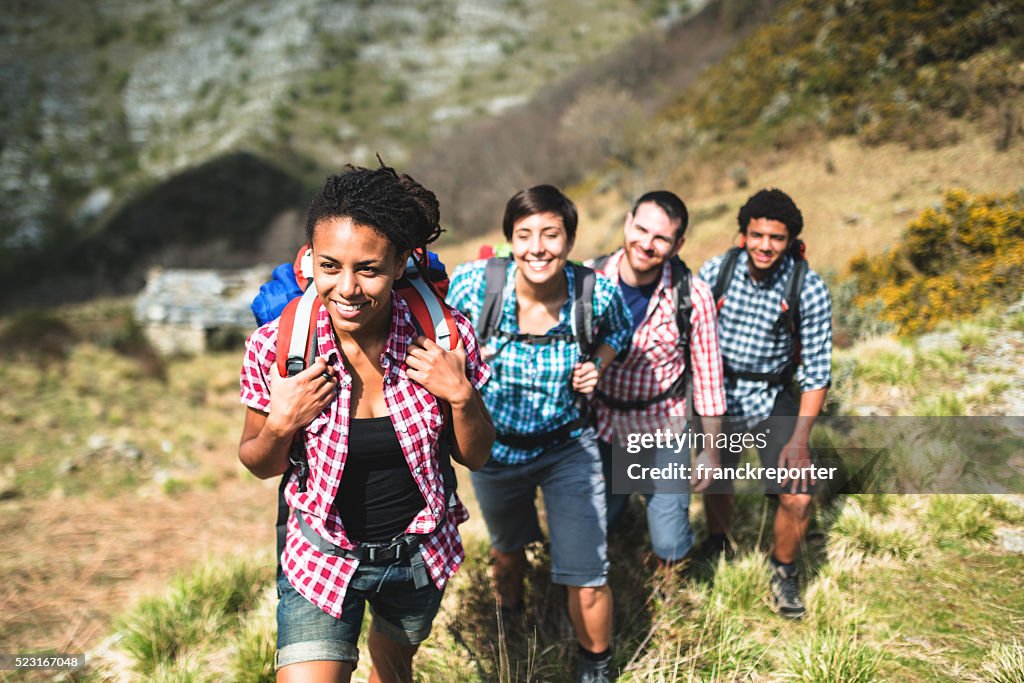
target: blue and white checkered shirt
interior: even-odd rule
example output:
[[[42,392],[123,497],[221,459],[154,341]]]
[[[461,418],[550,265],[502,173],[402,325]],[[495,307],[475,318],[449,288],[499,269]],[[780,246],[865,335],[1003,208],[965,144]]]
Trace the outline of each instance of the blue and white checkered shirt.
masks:
[[[571,385],[574,366],[581,360],[576,341],[561,339],[542,344],[511,340],[502,334],[519,334],[514,278],[517,266],[510,260],[504,291],[502,309],[496,332],[482,352],[492,368],[492,376],[480,391],[498,432],[504,434],[537,434],[551,431],[577,419],[579,415]],[[631,332],[631,316],[618,287],[602,275],[598,275],[595,285],[593,307],[597,342],[607,344],[618,353],[629,344]],[[447,302],[477,324],[484,301],[486,259],[460,265],[452,272]],[[491,457],[503,464],[521,464],[536,458],[543,452],[542,448],[522,449],[495,442]],[[559,322],[548,334],[572,334],[572,299],[568,297],[560,312]],[[575,273],[571,267],[565,267],[569,293],[575,290]]]
[[[786,284],[794,268],[794,259],[786,253],[779,268],[765,281],[757,282],[749,274],[747,252],[739,255],[732,280],[726,290],[724,303],[718,314],[719,343],[724,362],[728,369],[737,372],[774,373],[781,371],[793,355],[793,340],[788,332],[774,333],[774,326],[782,310]],[[817,273],[808,269],[800,296],[801,363],[796,375],[802,392],[829,387],[831,380],[832,330],[830,295],[827,286]],[[727,369],[726,386],[727,414],[759,420],[769,416],[781,387],[762,380],[738,379],[730,376]],[[714,287],[724,255],[710,259],[699,271],[699,277]]]

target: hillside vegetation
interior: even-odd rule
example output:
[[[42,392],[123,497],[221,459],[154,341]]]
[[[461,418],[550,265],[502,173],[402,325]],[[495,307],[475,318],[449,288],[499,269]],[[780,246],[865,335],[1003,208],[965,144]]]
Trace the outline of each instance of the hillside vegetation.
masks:
[[[899,243],[883,254],[873,257],[861,255],[851,263],[853,286],[857,293],[853,302],[863,310],[862,315],[873,315],[894,324],[901,333],[928,331],[943,321],[969,318],[990,307],[1000,309],[1017,302],[1024,290],[1024,188],[1014,194],[973,196],[961,190],[951,190],[946,193],[941,207],[926,210],[909,225]]]
[[[896,140],[915,146],[938,147],[955,138],[955,131],[947,125],[947,118],[989,119],[999,127],[998,145],[1005,148],[1020,130],[1020,108],[1014,105],[1024,91],[1024,75],[1018,66],[1024,55],[1024,3],[1019,0],[988,0],[968,3],[951,0],[795,0],[781,9],[778,21],[757,31],[742,47],[708,72],[694,98],[688,97],[674,114],[691,115],[698,130],[710,132],[716,140],[744,143],[754,141],[790,144],[818,131],[828,135],[856,135],[867,144]]]
[[[678,26],[644,49],[622,50],[623,60],[644,66],[627,72],[625,65],[594,74],[590,85],[563,97],[571,103],[568,107],[527,110],[465,131],[413,165],[436,184],[459,237],[486,233],[497,226],[505,198],[524,185],[544,181],[572,185],[573,197],[604,220],[600,209],[612,204],[617,224],[633,198],[651,187],[668,186],[690,202],[730,205],[775,175],[772,168],[802,156],[816,158],[798,172],[823,176],[810,200],[855,203],[844,180],[851,171],[830,147],[852,141],[866,147],[893,145],[904,154],[923,150],[937,153],[916,162],[935,166],[939,190],[923,203],[909,205],[912,212],[939,201],[947,185],[940,177],[954,174],[970,191],[1005,192],[1015,188],[1019,173],[991,188],[986,166],[975,167],[974,157],[999,154],[993,173],[1021,167],[1024,36],[1024,8],[1019,0],[964,3],[953,0],[830,0],[792,0],[758,8],[766,23],[743,24],[747,37],[731,46],[721,30],[738,4],[711,4],[689,27]],[[906,210],[909,197],[904,190],[899,197],[864,198],[859,204],[885,202],[891,209]],[[900,152],[887,150],[876,163],[867,153],[856,164],[900,164]],[[592,141],[585,148],[564,147],[570,135]],[[869,208],[849,206],[848,216],[863,216]],[[905,221],[900,220],[887,233],[892,238]],[[703,75],[696,66],[712,63]],[[534,150],[520,141],[535,140]]]

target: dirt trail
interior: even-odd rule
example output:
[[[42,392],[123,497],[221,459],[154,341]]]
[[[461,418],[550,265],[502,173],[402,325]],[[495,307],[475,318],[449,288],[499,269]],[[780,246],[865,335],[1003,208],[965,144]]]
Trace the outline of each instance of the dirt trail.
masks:
[[[260,482],[245,473],[225,479],[216,489],[194,489],[174,496],[125,494],[112,499],[73,497],[33,501],[17,499],[0,503],[0,652],[27,652],[43,650],[84,653],[109,633],[111,620],[140,597],[161,592],[172,576],[209,558],[251,553],[273,547],[276,509],[276,481]]]

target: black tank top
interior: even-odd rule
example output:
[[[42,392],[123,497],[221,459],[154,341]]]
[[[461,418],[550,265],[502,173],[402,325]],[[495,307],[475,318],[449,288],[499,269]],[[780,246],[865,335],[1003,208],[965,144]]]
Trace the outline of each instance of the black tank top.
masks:
[[[390,417],[351,419],[348,442],[348,455],[335,504],[350,540],[366,542],[381,542],[390,540],[404,531],[417,513],[425,507],[425,501],[417,486],[406,461]]]

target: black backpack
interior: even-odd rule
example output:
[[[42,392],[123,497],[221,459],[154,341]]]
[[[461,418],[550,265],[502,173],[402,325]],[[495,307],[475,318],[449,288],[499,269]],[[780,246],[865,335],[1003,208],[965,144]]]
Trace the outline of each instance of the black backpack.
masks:
[[[541,335],[521,333],[511,334],[497,331],[503,306],[504,291],[510,259],[506,257],[488,258],[485,269],[485,295],[479,316],[475,326],[479,342],[482,348],[496,335],[508,342],[519,341],[535,344],[546,344],[561,340],[574,341],[579,348],[581,360],[589,358],[595,349],[593,298],[596,284],[596,274],[593,269],[570,262],[574,275],[574,290],[572,296],[572,333],[550,334]],[[576,401],[579,417],[551,431],[535,434],[498,433],[495,438],[503,444],[517,448],[528,449],[549,445],[568,437],[573,431],[590,423],[592,418],[587,401],[581,395]]]
[[[575,289],[572,300],[573,312],[573,334],[540,335],[519,333],[515,334],[500,333],[503,338],[512,341],[525,341],[531,343],[550,343],[557,340],[571,340],[576,342],[580,350],[581,358],[590,358],[596,345],[593,328],[594,324],[593,301],[596,279],[595,271],[585,266],[569,262],[575,273]],[[487,260],[485,272],[485,295],[476,327],[479,344],[483,347],[498,332],[497,328],[502,313],[504,288],[510,259],[506,257],[494,257]]]
[[[733,370],[724,362],[725,374],[730,377],[758,381],[766,381],[770,384],[786,386],[791,384],[801,360],[800,319],[799,305],[801,292],[809,267],[804,254],[804,243],[798,239],[789,253],[794,257],[794,268],[785,284],[783,298],[780,304],[780,313],[773,327],[773,332],[777,335],[789,335],[793,340],[794,352],[790,359],[779,371],[772,373],[741,372]],[[726,253],[721,264],[716,281],[712,289],[718,311],[720,311],[725,302],[727,290],[733,278],[739,257],[744,250],[740,247],[732,247]]]

